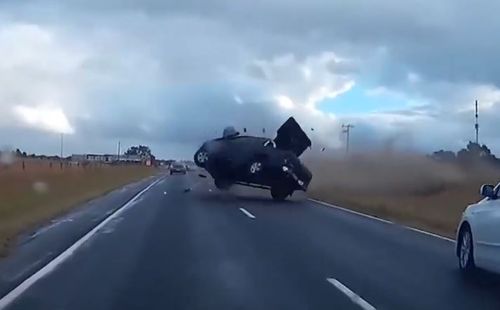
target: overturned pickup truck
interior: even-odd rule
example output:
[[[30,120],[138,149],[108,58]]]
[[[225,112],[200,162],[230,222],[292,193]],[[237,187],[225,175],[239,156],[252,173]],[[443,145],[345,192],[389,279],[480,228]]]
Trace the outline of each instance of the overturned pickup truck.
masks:
[[[307,148],[311,146],[311,141],[292,116],[278,129],[275,140],[269,138],[241,135],[232,127],[225,128],[222,138],[206,141],[194,155],[196,165],[203,168],[213,177],[216,187],[220,189],[226,189],[235,184],[266,189],[270,189],[273,200],[284,200],[296,190],[306,191],[312,177],[311,172],[302,164],[298,158]]]

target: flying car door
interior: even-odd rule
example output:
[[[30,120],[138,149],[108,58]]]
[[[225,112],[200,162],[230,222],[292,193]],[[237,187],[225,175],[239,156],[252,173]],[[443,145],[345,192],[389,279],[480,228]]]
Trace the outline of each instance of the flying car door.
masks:
[[[311,146],[311,141],[303,130],[293,117],[291,117],[278,129],[276,138],[274,140],[278,149],[287,150],[292,151],[298,157],[309,147]]]

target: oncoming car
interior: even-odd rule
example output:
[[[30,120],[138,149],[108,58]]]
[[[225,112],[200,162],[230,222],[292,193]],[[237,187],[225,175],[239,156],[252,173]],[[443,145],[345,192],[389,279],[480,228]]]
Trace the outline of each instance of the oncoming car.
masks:
[[[301,162],[298,157],[311,145],[311,141],[292,116],[277,130],[277,136],[273,139],[263,137],[247,136],[242,136],[232,127],[226,127],[222,138],[206,141],[194,155],[194,161],[199,167],[203,168],[213,177],[215,185],[218,189],[228,189],[232,184],[236,184],[265,189],[270,189],[272,198],[276,200],[284,200],[296,190],[306,191],[312,177],[311,173]]]
[[[171,167],[170,170],[170,175],[175,174],[173,173],[182,174],[186,174],[187,170],[185,165],[181,163],[177,162],[174,162]]]
[[[492,185],[483,185],[479,191],[484,198],[480,201],[467,207],[463,214],[461,221],[458,227],[456,241],[456,253],[458,258],[460,270],[467,275],[471,274],[478,268],[500,274],[500,199],[499,197],[500,183],[495,187]]]

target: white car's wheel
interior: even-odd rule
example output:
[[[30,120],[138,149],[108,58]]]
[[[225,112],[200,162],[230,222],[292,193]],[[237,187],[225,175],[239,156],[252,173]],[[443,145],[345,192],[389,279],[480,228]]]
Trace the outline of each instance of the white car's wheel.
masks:
[[[461,233],[459,234],[458,247],[458,257],[460,270],[465,274],[471,274],[476,268],[474,261],[474,254],[473,244],[472,233],[469,226],[465,226],[461,229]]]

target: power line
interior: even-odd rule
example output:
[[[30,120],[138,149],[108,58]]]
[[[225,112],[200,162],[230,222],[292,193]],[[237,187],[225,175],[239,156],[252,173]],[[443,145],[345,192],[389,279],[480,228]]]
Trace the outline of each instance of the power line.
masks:
[[[350,136],[350,129],[355,127],[351,124],[342,124],[342,128],[343,130],[342,132],[346,134],[346,156],[349,152],[349,148]]]

